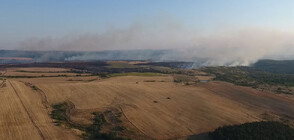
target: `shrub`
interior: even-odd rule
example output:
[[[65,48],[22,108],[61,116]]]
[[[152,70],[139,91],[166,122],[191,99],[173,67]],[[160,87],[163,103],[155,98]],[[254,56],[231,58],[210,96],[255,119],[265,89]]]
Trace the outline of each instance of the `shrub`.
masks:
[[[290,127],[279,122],[273,122],[271,121],[267,122],[263,121],[261,122],[257,122],[241,124],[241,125],[226,126],[218,128],[213,132],[209,134],[212,139],[215,140],[263,140],[261,139],[268,140],[290,140],[294,138],[294,129],[290,128]]]
[[[65,103],[59,103],[61,104],[54,105],[53,108],[54,109],[51,113],[51,117],[56,120],[57,124],[60,125],[61,122],[66,122],[68,121],[67,117],[65,113],[66,112],[67,104]]]

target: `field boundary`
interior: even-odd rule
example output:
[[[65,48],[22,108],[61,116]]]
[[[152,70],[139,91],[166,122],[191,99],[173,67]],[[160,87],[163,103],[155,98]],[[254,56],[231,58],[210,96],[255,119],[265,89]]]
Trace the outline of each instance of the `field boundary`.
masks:
[[[8,81],[11,86],[12,87],[14,91],[17,96],[17,97],[25,111],[28,116],[30,121],[36,129],[38,133],[42,139],[43,140],[45,140],[45,137],[40,129],[34,121],[31,115],[28,111],[28,110],[24,104],[24,103],[20,97],[17,91],[13,85],[10,81]]]

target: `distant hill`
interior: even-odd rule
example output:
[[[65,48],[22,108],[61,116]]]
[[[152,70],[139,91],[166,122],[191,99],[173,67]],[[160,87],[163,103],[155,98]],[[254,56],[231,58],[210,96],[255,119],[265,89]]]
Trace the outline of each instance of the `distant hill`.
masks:
[[[115,51],[111,51],[89,52],[84,52],[62,51],[32,51],[10,50],[0,50],[0,56],[3,57],[16,57],[29,58],[33,59],[34,62],[54,62],[58,61],[60,62],[64,61],[95,60],[154,60],[156,61],[161,60],[161,56],[170,52],[169,50],[131,50],[125,51],[121,50]]]
[[[54,61],[63,61],[67,58],[73,56],[79,55],[82,53],[76,52],[72,52],[54,51],[31,51],[13,50],[0,50],[0,56],[3,57],[15,57],[30,58],[35,62],[44,62],[49,61],[47,62]]]
[[[26,63],[29,61],[17,60],[20,58],[32,59],[28,62],[55,62],[74,61],[109,60],[141,60],[154,61],[150,65],[162,66],[166,66],[176,68],[198,68],[206,65],[208,60],[204,58],[196,58],[193,60],[187,61],[180,59],[178,59],[177,54],[180,53],[173,50],[118,50],[106,51],[88,52],[62,51],[35,51],[13,50],[0,50],[0,57],[3,57],[0,60],[0,64],[7,63]],[[288,74],[294,74],[294,60],[260,60],[251,66],[250,68],[254,68],[256,70],[264,71],[273,73]],[[6,59],[8,58],[19,58],[17,59]]]
[[[288,74],[294,74],[294,60],[260,60],[251,66],[257,70],[259,70],[273,73]]]

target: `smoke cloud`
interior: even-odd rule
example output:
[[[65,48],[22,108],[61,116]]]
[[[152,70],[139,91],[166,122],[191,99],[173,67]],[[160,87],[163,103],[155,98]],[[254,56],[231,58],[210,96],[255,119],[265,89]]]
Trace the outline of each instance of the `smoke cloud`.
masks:
[[[193,28],[188,28],[176,22],[161,22],[159,23],[147,23],[149,24],[136,23],[127,28],[109,28],[105,31],[97,33],[91,33],[75,35],[68,35],[61,38],[34,38],[26,40],[21,43],[21,49],[26,50],[51,51],[55,50],[62,51],[82,51],[87,52],[67,58],[67,60],[73,60],[102,59],[106,57],[108,59],[150,59],[157,61],[182,61],[197,62],[201,61],[203,65],[229,65],[233,66],[238,65],[248,65],[255,62],[260,59],[266,58],[285,59],[294,59],[294,46],[294,32],[284,32],[270,29],[252,28],[248,28],[225,30],[218,29],[211,32],[206,32]],[[92,52],[103,51],[108,51],[110,50],[120,50],[124,52],[119,55],[110,53],[105,56],[94,53]],[[156,54],[156,50],[170,50],[159,53]],[[129,50],[140,50],[138,51],[127,51]],[[148,52],[143,50],[154,50]]]

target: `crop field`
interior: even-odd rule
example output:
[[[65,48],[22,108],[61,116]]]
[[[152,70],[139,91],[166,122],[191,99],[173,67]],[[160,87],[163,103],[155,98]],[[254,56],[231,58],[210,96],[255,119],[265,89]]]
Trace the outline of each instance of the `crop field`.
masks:
[[[4,76],[13,77],[47,77],[45,76],[50,77],[67,76],[75,76],[78,74],[70,72],[70,69],[60,68],[41,68],[35,67],[33,68],[10,68],[6,70]],[[90,74],[79,74],[79,76],[85,76]]]
[[[221,126],[227,125],[240,124],[264,120],[273,116],[290,124],[292,123],[294,116],[294,101],[282,96],[277,95],[248,87],[237,86],[224,82],[211,81],[203,83],[200,82],[190,85],[181,84],[174,81],[174,76],[170,74],[150,73],[118,73],[110,75],[106,78],[95,75],[86,74],[78,75],[65,68],[41,68],[37,67],[27,68],[8,68],[1,71],[4,75],[1,81],[0,77],[0,105],[1,109],[0,114],[0,139],[49,139],[83,139],[85,135],[85,129],[93,124],[94,112],[102,112],[109,125],[101,126],[101,132],[109,133],[115,129],[119,136],[134,139],[184,139],[201,134],[212,131]],[[66,121],[56,123],[56,120],[51,118],[54,105],[66,103],[66,112],[59,114],[55,114],[55,118],[66,117]],[[36,77],[30,78],[22,77],[32,73],[32,76],[56,74],[64,74],[69,74],[69,77]],[[202,74],[194,77],[200,80],[213,80],[212,76],[205,76]],[[15,78],[5,77],[7,75],[13,75],[21,77]],[[115,117],[119,117],[119,121],[113,121]]]
[[[37,139],[35,140],[42,139],[78,139],[78,137],[72,134],[72,132],[65,129],[62,129],[58,127],[53,125],[51,118],[48,115],[49,111],[47,107],[42,103],[42,97],[37,93],[23,83],[21,82],[10,80],[5,80],[5,86],[1,87],[0,91],[1,95],[0,96],[1,100],[0,107],[2,108],[0,114],[1,119],[0,126],[1,135],[0,133],[0,139]]]
[[[27,60],[32,60],[32,58],[24,57],[0,57],[0,60],[26,60],[29,61]]]
[[[12,68],[8,69],[11,70],[23,72],[37,72],[35,73],[40,72],[41,74],[41,72],[45,73],[56,72],[65,72],[69,71],[69,69],[63,68],[53,68],[47,67],[49,68],[35,67],[32,67],[28,68]]]

